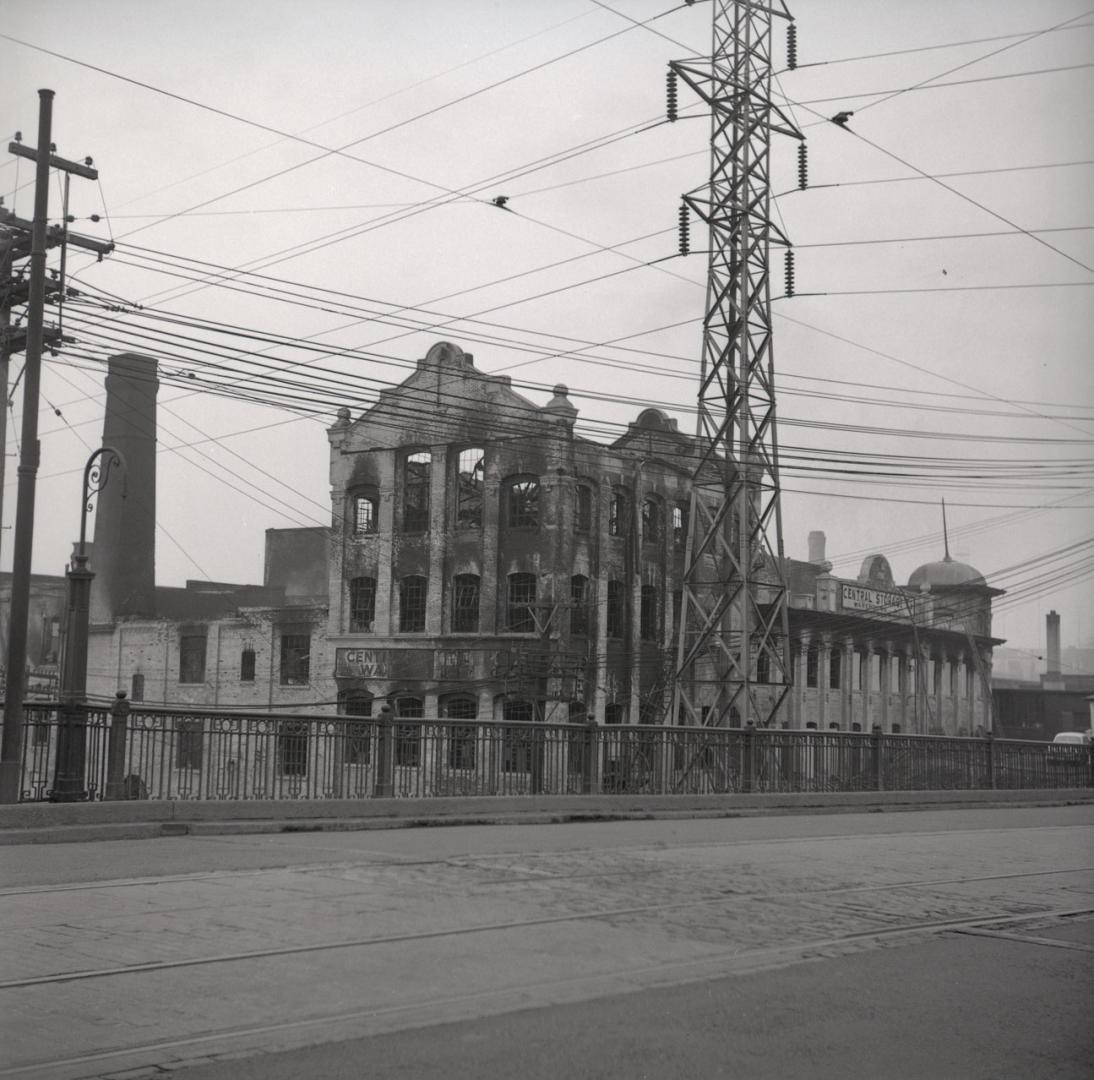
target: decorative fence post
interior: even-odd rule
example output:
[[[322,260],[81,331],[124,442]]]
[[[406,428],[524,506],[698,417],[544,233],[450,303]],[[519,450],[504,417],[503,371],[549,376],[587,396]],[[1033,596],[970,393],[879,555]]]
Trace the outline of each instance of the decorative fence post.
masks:
[[[589,717],[586,724],[584,734],[583,777],[582,787],[585,794],[600,794],[598,763],[599,759],[598,728],[595,718]]]
[[[378,721],[378,743],[376,780],[374,797],[394,797],[394,772],[395,768],[393,712],[391,706],[385,703],[380,710]]]
[[[128,797],[124,780],[127,739],[127,722],[131,707],[126,697],[126,691],[117,691],[115,700],[111,706],[111,719],[109,731],[107,751],[107,774],[105,790],[105,800],[123,800]]]
[[[883,750],[883,738],[881,724],[873,724],[870,737],[872,765],[874,772],[875,784],[878,791],[884,791]]]

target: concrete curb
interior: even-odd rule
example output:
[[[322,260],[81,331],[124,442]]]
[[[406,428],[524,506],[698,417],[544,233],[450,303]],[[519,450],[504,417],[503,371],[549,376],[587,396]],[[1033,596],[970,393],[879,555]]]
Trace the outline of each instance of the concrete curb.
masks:
[[[928,792],[924,791],[686,796],[628,795],[487,797],[305,801],[274,800],[247,802],[112,802],[77,804],[26,804],[0,807],[0,845],[72,842],[181,836],[234,835],[480,825],[547,824],[568,822],[836,813],[1074,805],[1094,805],[1094,789],[1042,789],[1030,790]]]

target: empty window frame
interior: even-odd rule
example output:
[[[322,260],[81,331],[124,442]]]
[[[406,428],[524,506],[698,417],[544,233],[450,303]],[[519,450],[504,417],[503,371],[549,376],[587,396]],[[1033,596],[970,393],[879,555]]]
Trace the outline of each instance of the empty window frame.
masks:
[[[203,763],[203,721],[199,719],[189,719],[181,718],[177,721],[176,732],[176,747],[175,768],[200,771]]]
[[[374,491],[355,493],[352,497],[352,527],[354,536],[362,536],[376,533],[378,525],[378,500]]]
[[[810,645],[806,651],[806,686],[814,688],[818,686],[819,651],[815,645]]]
[[[610,536],[621,537],[625,534],[628,523],[628,511],[629,503],[626,491],[620,488],[613,488],[610,498],[608,530]]]
[[[662,538],[663,528],[663,513],[661,503],[653,497],[648,497],[642,503],[642,528],[643,542],[650,544],[659,544]]]
[[[540,487],[538,477],[519,476],[508,479],[504,486],[505,510],[505,522],[509,528],[539,528],[539,505]]]
[[[834,649],[830,652],[829,661],[829,689],[840,689],[842,682],[842,655],[840,649]]]
[[[660,639],[661,622],[660,615],[661,606],[659,593],[657,587],[650,585],[643,585],[641,589],[640,608],[640,636],[643,641],[655,642]]]
[[[535,612],[537,585],[536,575],[531,573],[514,573],[507,576],[507,611],[506,628],[510,633],[532,633],[536,631]]]
[[[282,720],[279,726],[277,740],[277,767],[280,775],[301,777],[306,776],[308,767],[309,725],[305,720]]]
[[[687,526],[687,508],[685,504],[677,502],[672,509],[672,526],[674,547],[681,549],[685,546]]]
[[[344,747],[343,752],[345,765],[363,766],[370,764],[371,758],[372,724],[351,720],[345,722],[343,726]],[[338,713],[343,716],[366,718],[372,716],[373,696],[366,690],[343,690],[338,693]]]
[[[256,677],[256,655],[254,649],[250,647],[246,647],[241,651],[240,662],[240,682],[254,682]]]
[[[619,638],[624,636],[625,618],[625,596],[623,583],[617,580],[610,580],[607,584],[607,597],[606,630],[607,636],[611,638]]]
[[[131,678],[130,701],[136,703],[144,702],[145,684],[145,677],[143,673],[134,673]]]
[[[394,738],[395,748],[395,766],[416,768],[420,764],[422,731],[420,723],[400,723],[395,726]],[[424,703],[422,698],[406,696],[396,699],[394,711],[397,717],[404,720],[421,720],[424,716]]]
[[[404,464],[403,487],[403,531],[407,533],[421,533],[429,530],[432,456],[429,451],[418,451],[408,455]]]
[[[399,623],[400,633],[419,633],[425,630],[426,618],[427,579],[422,576],[412,575],[403,578],[400,582],[400,602]]]
[[[363,576],[351,579],[349,591],[349,633],[371,633],[374,628],[376,593],[376,578]]]
[[[574,528],[576,533],[583,534],[590,533],[592,526],[592,490],[587,484],[578,484],[575,489],[574,514]]]
[[[288,632],[281,635],[280,646],[280,684],[286,686],[303,686],[308,684],[310,676],[310,635],[305,633]]]
[[[501,771],[528,773],[532,771],[533,754],[536,736],[543,734],[529,727],[505,727],[503,730]],[[525,700],[505,701],[503,708],[503,719],[507,722],[531,723],[539,718],[535,703]]]
[[[590,624],[589,611],[589,585],[588,578],[582,575],[573,575],[571,579],[571,588],[570,631],[573,636],[588,636]]]
[[[446,759],[448,768],[452,770],[474,770],[476,766],[476,727],[472,725],[454,725],[448,728],[448,739]],[[461,696],[449,699],[445,704],[444,713],[450,720],[474,720],[477,716],[477,701],[471,696]]]
[[[481,528],[483,519],[484,451],[480,446],[459,451],[457,464],[457,492],[456,523],[459,528]]]
[[[201,683],[205,682],[206,638],[205,634],[182,634],[180,638],[179,683]]]
[[[452,596],[451,631],[455,633],[473,633],[479,630],[480,576],[469,574],[460,574],[453,577]]]

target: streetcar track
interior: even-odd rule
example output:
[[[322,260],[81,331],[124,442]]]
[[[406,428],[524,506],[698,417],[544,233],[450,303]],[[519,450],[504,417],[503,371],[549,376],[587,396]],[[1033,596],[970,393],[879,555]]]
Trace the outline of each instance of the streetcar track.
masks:
[[[789,897],[814,897],[891,891],[1087,872],[1094,867],[1076,868],[900,882],[877,885],[837,886],[793,892],[782,890],[770,894],[720,891],[718,895],[689,900],[615,908],[469,926],[347,940],[329,941],[170,960],[150,961],[139,964],[52,974],[0,982],[0,990],[5,990],[156,972],[217,964],[243,962],[341,949],[362,948],[525,929],[535,927],[672,911],[721,904],[737,899],[762,900],[784,900]],[[845,935],[849,938],[887,932],[874,929]],[[1047,913],[1024,913],[1021,918],[1044,917]],[[1073,914],[1094,909],[1076,909]],[[982,921],[986,917],[980,916],[971,921]],[[968,920],[955,920],[955,925]]]
[[[280,871],[309,872],[332,870],[434,866],[464,867],[507,858],[529,858],[529,852],[519,850],[477,853],[469,852],[446,856],[415,859],[369,849],[367,858],[353,857],[335,862],[309,863],[285,862],[251,868],[202,870],[184,874],[30,886],[0,889],[0,898],[115,888],[145,887],[186,882],[252,876]],[[941,832],[949,837],[987,832],[1066,831],[1077,828],[1094,828],[1094,823],[1077,822],[1053,826],[1024,825],[1011,827],[931,830],[889,833],[833,834],[827,835],[676,842],[667,840],[652,844],[621,845],[612,847],[564,848],[533,854],[535,859],[548,859],[556,857],[711,849],[718,850],[737,847],[811,843],[826,841],[909,839],[937,836]],[[196,836],[189,839],[204,841],[238,841],[249,837]],[[674,867],[657,867],[648,872],[670,872]],[[553,879],[562,880],[580,875],[554,875]],[[330,845],[325,850],[344,850]]]
[[[677,977],[676,981],[699,982],[774,967],[796,960],[806,960],[867,939],[883,940],[936,932],[979,934],[983,927],[983,936],[1025,938],[992,929],[1004,924],[1019,924],[1045,918],[1065,918],[1094,913],[1094,908],[1062,909],[1007,916],[997,914],[910,923],[896,927],[852,932],[844,935],[749,951],[722,952],[699,959],[676,960],[529,983],[502,991],[492,989],[385,1006],[376,1006],[271,1023],[203,1032],[199,1034],[5,1068],[0,1067],[0,1077],[11,1077],[84,1065],[213,1044],[370,1019],[390,1018],[498,998],[502,994],[512,999],[515,995],[614,980],[624,984],[625,990],[615,989],[614,994],[636,989],[633,981],[644,975],[669,975],[675,969],[692,976]],[[736,964],[737,971],[722,969],[724,963]]]

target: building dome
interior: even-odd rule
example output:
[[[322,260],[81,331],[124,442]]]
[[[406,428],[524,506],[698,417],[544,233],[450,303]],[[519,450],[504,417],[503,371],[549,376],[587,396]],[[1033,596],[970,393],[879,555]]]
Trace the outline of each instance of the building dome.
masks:
[[[925,584],[932,589],[937,587],[986,586],[986,581],[981,573],[970,565],[954,560],[947,555],[944,559],[922,565],[913,572],[908,581],[908,588],[922,589]]]

